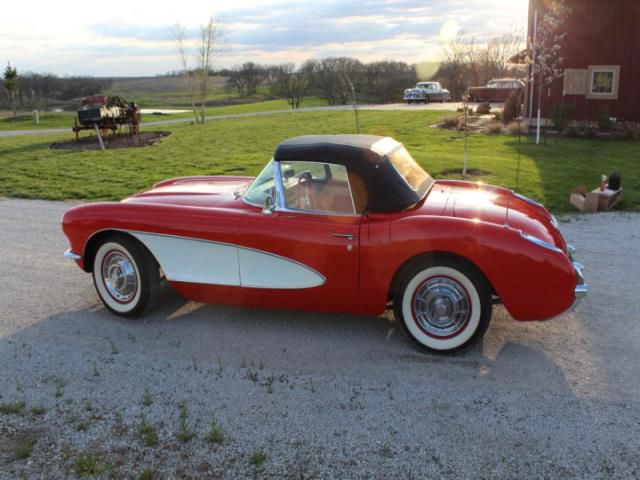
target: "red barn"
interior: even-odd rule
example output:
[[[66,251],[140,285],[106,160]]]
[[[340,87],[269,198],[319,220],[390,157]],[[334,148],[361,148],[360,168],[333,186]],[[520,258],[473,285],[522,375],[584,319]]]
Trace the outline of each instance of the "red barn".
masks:
[[[640,121],[640,0],[564,0],[571,10],[563,28],[567,34],[562,46],[564,76],[555,80],[549,88],[544,88],[540,104],[542,118],[550,119],[554,106],[563,103],[573,106],[573,120],[596,120],[604,114],[622,121]],[[528,38],[534,38],[534,18],[541,19],[545,9],[551,0],[529,0]],[[536,116],[538,105],[537,76],[534,80],[532,117]],[[526,110],[530,103],[531,85],[529,85],[525,105]]]

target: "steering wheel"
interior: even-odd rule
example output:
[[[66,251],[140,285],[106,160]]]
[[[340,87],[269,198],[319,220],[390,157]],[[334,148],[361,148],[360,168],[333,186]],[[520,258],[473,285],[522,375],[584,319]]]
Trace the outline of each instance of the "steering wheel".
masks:
[[[311,210],[316,203],[315,200],[315,191],[313,188],[313,181],[311,173],[308,170],[300,174],[296,188],[296,198],[297,208],[307,210]]]

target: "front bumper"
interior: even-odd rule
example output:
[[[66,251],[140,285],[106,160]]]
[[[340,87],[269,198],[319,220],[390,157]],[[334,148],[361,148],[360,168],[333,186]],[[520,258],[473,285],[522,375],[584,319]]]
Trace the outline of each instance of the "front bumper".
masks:
[[[83,259],[81,258],[83,257],[71,251],[71,249],[68,249],[68,250],[64,252],[64,258],[76,261]]]
[[[575,286],[574,292],[575,298],[578,299],[582,298],[586,296],[588,292],[588,287],[585,281],[583,272],[584,268],[581,264],[577,262],[573,262],[573,266],[576,273],[577,281],[576,288]]]

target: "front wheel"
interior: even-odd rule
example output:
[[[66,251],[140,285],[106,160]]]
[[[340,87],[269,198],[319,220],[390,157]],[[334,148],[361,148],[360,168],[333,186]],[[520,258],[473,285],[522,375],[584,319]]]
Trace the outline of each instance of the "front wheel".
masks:
[[[108,239],[99,246],[94,257],[92,273],[95,287],[99,297],[105,306],[112,312],[120,316],[131,317],[139,316],[150,306],[160,284],[159,268],[154,258],[140,243],[133,239],[122,235],[117,235]]]
[[[452,353],[466,350],[482,338],[488,327],[492,313],[491,291],[487,282],[480,274],[463,262],[449,261],[436,263],[418,262],[406,272],[395,295],[394,304],[396,318],[409,338],[420,348],[436,353]]]

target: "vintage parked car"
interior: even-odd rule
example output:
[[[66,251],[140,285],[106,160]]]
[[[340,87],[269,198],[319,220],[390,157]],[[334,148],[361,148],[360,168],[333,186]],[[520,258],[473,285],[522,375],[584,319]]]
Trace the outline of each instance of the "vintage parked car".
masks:
[[[392,304],[398,321],[415,344],[435,352],[461,351],[479,340],[488,328],[494,303],[501,302],[516,320],[544,320],[562,313],[587,292],[580,265],[572,261],[572,249],[566,245],[553,216],[540,204],[505,188],[454,180],[435,180],[424,171],[401,144],[390,138],[365,135],[332,136],[303,136],[282,142],[258,177],[224,176],[185,177],[163,181],[120,202],[93,203],[74,207],[65,212],[61,225],[71,245],[65,255],[91,274],[99,297],[107,308],[119,316],[139,316],[152,302],[163,279],[187,299],[202,302],[303,310],[378,315]]]
[[[474,102],[504,102],[510,96],[512,92],[521,92],[525,85],[523,81],[515,78],[505,78],[503,79],[494,79],[489,81],[485,87],[473,87],[469,88],[469,99]]]
[[[439,82],[421,82],[417,84],[415,88],[406,89],[404,92],[404,99],[409,104],[416,102],[428,103],[432,101],[447,102],[452,100],[452,97],[449,91],[443,88]]]

